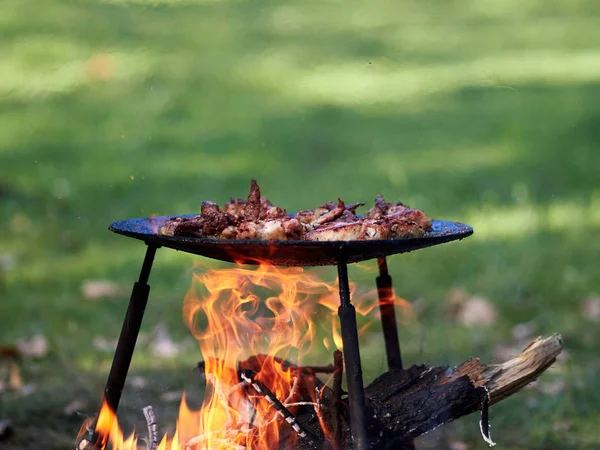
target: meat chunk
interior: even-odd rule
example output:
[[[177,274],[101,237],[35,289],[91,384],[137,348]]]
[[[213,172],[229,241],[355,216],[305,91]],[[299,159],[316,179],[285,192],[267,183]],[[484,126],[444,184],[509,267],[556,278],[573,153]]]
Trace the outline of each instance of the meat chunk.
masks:
[[[232,197],[229,202],[225,203],[225,211],[238,221],[244,220],[244,212],[247,201]]]
[[[224,211],[215,203],[208,201],[202,203],[201,211],[202,225],[202,234],[205,236],[215,236],[219,234],[230,225],[229,215]]]
[[[365,218],[374,219],[379,219],[387,215],[396,213],[408,208],[407,206],[400,202],[395,204],[386,202],[381,195],[377,195],[374,206],[365,213]]]
[[[178,225],[184,221],[190,220],[188,219],[179,217],[174,217],[166,220],[160,228],[158,232],[159,235],[173,236],[175,235],[175,231]]]
[[[388,222],[382,221],[367,220],[363,220],[361,231],[358,237],[358,240],[370,240],[387,239],[390,234],[390,226]]]
[[[288,216],[285,210],[277,206],[272,205],[265,197],[261,197],[261,205],[260,218],[264,220],[283,218]]]
[[[389,237],[397,239],[408,238],[423,237],[426,233],[424,229],[419,226],[414,222],[405,217],[399,216],[398,217],[388,218],[385,219],[389,226]]]
[[[256,181],[252,178],[250,191],[246,205],[245,204],[243,215],[246,220],[251,220],[255,221],[259,219],[261,210],[261,201],[260,190]]]
[[[230,225],[221,231],[220,237],[224,239],[236,239],[238,235],[238,227],[237,227],[233,225]]]
[[[314,229],[305,234],[305,239],[311,241],[346,241],[357,240],[361,234],[362,226],[361,222],[355,222],[353,223],[339,223]]]
[[[273,219],[274,220],[269,220],[259,223],[259,228],[258,239],[265,240],[285,240],[285,233],[282,222],[281,220]]]
[[[294,216],[294,218],[303,224],[310,224],[314,219],[315,215],[315,211],[313,210],[304,210],[297,212]]]
[[[320,241],[341,241],[364,240],[370,240],[385,239],[389,237],[390,233],[390,226],[387,222],[372,220],[361,221],[346,223],[337,223],[317,228],[305,234],[305,240]]]
[[[328,211],[312,221],[311,225],[317,227],[326,223],[331,222],[340,217],[344,212],[346,208],[344,202],[338,198],[338,202],[337,206]]]
[[[291,218],[282,223],[283,228],[286,239],[293,240],[301,240],[305,231],[307,231],[307,227],[306,227],[296,219]]]
[[[174,231],[174,236],[187,236],[204,237],[203,230],[205,220],[201,216],[198,216],[184,220],[178,224]]]
[[[317,219],[321,216],[327,213],[336,208],[337,204],[333,202],[326,202],[326,203],[320,206],[314,210],[313,221]]]
[[[388,214],[386,217],[392,220],[396,218],[403,218],[414,223],[424,230],[429,232],[432,228],[432,220],[423,212],[419,210],[412,209],[405,207],[399,211],[392,214]]]
[[[238,231],[237,236],[238,239],[246,239],[250,240],[257,239],[259,234],[259,226],[256,222],[246,221],[241,223],[238,227]]]

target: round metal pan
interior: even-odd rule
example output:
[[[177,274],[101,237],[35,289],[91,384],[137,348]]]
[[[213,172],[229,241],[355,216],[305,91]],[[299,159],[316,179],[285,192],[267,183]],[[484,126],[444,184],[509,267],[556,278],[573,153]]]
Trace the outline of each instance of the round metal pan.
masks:
[[[111,224],[109,229],[115,233],[141,240],[151,245],[166,247],[219,260],[244,264],[256,264],[264,262],[279,266],[314,266],[335,265],[340,261],[351,263],[407,252],[465,238],[474,233],[470,226],[457,222],[433,221],[433,229],[423,237],[416,238],[360,241],[332,241],[326,242],[300,241],[229,240],[189,237],[175,237],[159,235],[158,231],[166,220],[172,216],[160,216],[162,217],[140,218],[118,221]],[[183,217],[194,217],[193,214]]]

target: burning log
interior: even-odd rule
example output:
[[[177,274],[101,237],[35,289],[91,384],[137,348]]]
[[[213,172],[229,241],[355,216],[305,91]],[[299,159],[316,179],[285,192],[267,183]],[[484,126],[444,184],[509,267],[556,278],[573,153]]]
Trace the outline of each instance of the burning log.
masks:
[[[425,365],[417,365],[405,370],[394,370],[384,373],[366,388],[369,445],[370,449],[402,448],[407,442],[441,425],[477,411],[482,411],[481,431],[486,441],[492,445],[487,420],[487,405],[492,405],[515,393],[536,379],[555,362],[557,355],[562,351],[562,340],[560,335],[553,335],[546,339],[538,338],[516,357],[498,365],[482,365],[477,358],[471,359],[453,369],[446,367],[429,367]],[[342,448],[352,448],[347,415],[342,414]],[[315,448],[298,441],[296,448],[301,449]],[[280,448],[285,448],[285,441],[281,441]]]

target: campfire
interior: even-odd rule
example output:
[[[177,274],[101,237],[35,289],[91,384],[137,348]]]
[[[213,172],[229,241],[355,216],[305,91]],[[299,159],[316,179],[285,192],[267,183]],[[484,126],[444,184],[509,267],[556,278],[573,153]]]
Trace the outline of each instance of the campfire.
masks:
[[[418,365],[403,369],[398,338],[396,310],[409,311],[408,303],[395,295],[387,268],[386,256],[468,237],[473,230],[459,223],[434,221],[430,231],[418,238],[364,242],[332,241],[327,242],[289,241],[280,244],[262,241],[233,241],[162,235],[156,232],[169,218],[157,217],[113,223],[112,231],[143,240],[148,246],[139,281],[135,284],[98,416],[85,422],[76,441],[76,450],[136,450],[140,448],[171,450],[227,449],[239,450],[286,449],[412,449],[416,437],[464,415],[480,411],[482,437],[492,446],[488,420],[488,407],[523,388],[549,367],[563,348],[560,336],[534,340],[522,353],[500,365],[484,365],[474,358],[454,368]],[[196,370],[206,383],[205,398],[199,411],[190,410],[183,394],[175,435],[159,437],[154,410],[149,406],[143,410],[148,426],[144,443],[133,434],[126,438],[118,424],[116,413],[149,293],[148,279],[156,250],[162,246],[238,263],[234,268],[197,270],[183,306],[183,319],[198,343],[202,359]],[[389,369],[364,388],[358,338],[374,320],[381,320]],[[347,263],[373,259],[378,259],[377,289],[362,293],[348,280]],[[320,280],[313,271],[306,271],[299,266],[337,264],[338,285]],[[312,365],[311,357],[329,353],[332,363],[320,366]]]

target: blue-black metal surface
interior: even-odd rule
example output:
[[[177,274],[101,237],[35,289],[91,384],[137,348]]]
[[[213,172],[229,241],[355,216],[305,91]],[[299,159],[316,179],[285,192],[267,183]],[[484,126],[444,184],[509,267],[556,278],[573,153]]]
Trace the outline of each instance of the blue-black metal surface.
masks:
[[[458,222],[440,221],[433,221],[433,229],[423,237],[417,238],[361,241],[333,241],[327,242],[299,241],[228,240],[204,238],[163,236],[157,233],[167,219],[174,216],[149,217],[118,221],[111,224],[109,229],[115,233],[141,240],[150,245],[166,247],[223,261],[253,264],[267,260],[273,265],[284,266],[312,266],[335,265],[341,260],[351,263],[407,252],[465,238],[474,232],[470,226]]]

